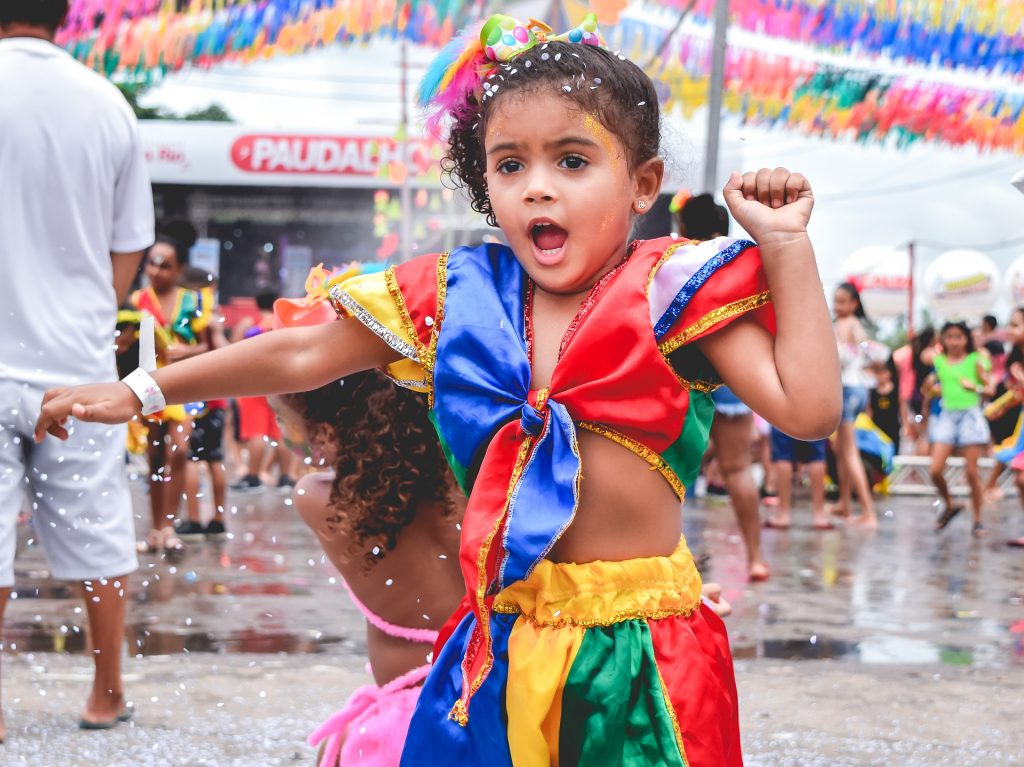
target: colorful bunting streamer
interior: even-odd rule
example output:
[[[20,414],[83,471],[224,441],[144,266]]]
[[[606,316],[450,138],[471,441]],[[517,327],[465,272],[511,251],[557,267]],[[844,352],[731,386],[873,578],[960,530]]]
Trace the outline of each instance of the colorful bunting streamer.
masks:
[[[982,70],[1020,78],[1024,77],[1024,3],[1019,0],[730,0],[731,23],[748,31],[830,49],[921,64]],[[697,21],[712,20],[716,0],[698,0],[689,15]],[[647,5],[685,9],[692,0],[648,0]]]
[[[279,54],[294,54],[327,44],[362,42],[378,36],[437,46],[447,42],[476,6],[464,0],[73,0],[67,22],[57,40],[82,61],[105,74],[146,82],[186,66],[209,67],[223,60],[249,61]],[[828,65],[732,46],[727,61],[725,108],[747,122],[800,129],[810,134],[907,145],[921,140],[1024,153],[1024,88],[1000,91],[884,74],[864,68]],[[994,72],[1015,83],[1024,80],[1024,3],[1019,0],[730,0],[733,24],[752,32],[851,53]],[[653,71],[666,106],[691,114],[708,101],[709,41],[678,32]],[[605,32],[611,44],[643,63],[660,47],[667,28],[627,16]],[[691,15],[699,21],[710,17],[716,0],[697,0]],[[652,5],[686,7],[691,0],[648,0]],[[388,171],[397,178],[406,170],[396,167]]]
[[[723,109],[740,117],[746,123],[796,129],[812,135],[891,143],[901,148],[922,140],[955,146],[972,145],[982,151],[1002,150],[1024,154],[1024,86],[1008,91],[967,87],[949,82],[888,74],[879,66],[845,67],[734,46],[727,48]],[[708,38],[677,32],[661,57],[649,70],[667,111],[678,108],[688,118],[707,103],[711,54]],[[626,19],[606,33],[609,44],[636,61],[645,62],[652,51],[658,49],[666,31],[663,27],[632,19]]]
[[[1003,150],[1024,154],[1024,91],[1013,94],[956,87],[943,83],[916,81],[912,78],[884,76],[870,71],[837,68],[751,50],[732,48],[727,51],[724,108],[749,123],[794,128],[813,135],[880,142],[893,141],[901,148],[921,140],[956,146],[973,145],[983,151]],[[652,71],[667,110],[679,108],[687,118],[707,103],[709,60],[707,40],[684,38],[676,56],[665,58],[657,70]]]
[[[90,67],[102,73],[146,81],[189,65],[207,68],[223,60],[250,60],[281,54],[294,54],[327,44],[363,42],[373,37],[404,38],[413,42],[437,46],[452,38],[455,16],[464,4],[457,0],[202,0],[72,0],[68,21],[58,33],[57,42]]]

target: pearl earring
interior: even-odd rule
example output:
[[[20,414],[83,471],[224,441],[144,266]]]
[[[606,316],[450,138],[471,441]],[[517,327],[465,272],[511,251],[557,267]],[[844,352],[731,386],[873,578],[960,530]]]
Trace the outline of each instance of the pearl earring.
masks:
[[[646,208],[647,203],[643,200],[638,200],[637,205],[638,209],[642,210]]]

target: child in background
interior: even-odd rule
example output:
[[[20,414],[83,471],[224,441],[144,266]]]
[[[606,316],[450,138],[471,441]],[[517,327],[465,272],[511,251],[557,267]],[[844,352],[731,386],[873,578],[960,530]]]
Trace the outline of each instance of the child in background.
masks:
[[[929,435],[932,447],[931,477],[939,493],[941,506],[935,525],[936,532],[943,530],[963,508],[953,502],[944,475],[947,459],[957,449],[961,450],[966,464],[965,474],[970,487],[973,520],[972,533],[977,538],[987,534],[982,521],[983,492],[978,469],[978,459],[990,440],[989,426],[981,410],[982,395],[988,385],[987,358],[976,350],[970,330],[964,322],[947,322],[940,331],[942,352],[934,357],[935,374],[925,383],[933,392],[937,389],[941,402],[941,410],[929,423]]]
[[[1005,357],[1003,375],[998,375],[994,366],[990,379],[997,382],[992,401],[983,409],[995,443],[992,454],[997,462],[987,479],[984,496],[987,503],[1001,500],[1003,495],[998,485],[1001,475],[1024,450],[1024,420],[1022,416],[1021,401],[1024,394],[1024,309],[1016,308],[1011,314],[1007,329],[1007,339],[1010,344],[1010,354]],[[1019,463],[1024,464],[1024,458]]]
[[[915,335],[910,344],[909,375],[906,388],[903,384],[902,372],[900,379],[901,397],[905,391],[908,415],[903,421],[912,444],[912,454],[918,456],[930,455],[930,447],[927,436],[927,428],[929,413],[924,401],[924,383],[931,374],[933,367],[933,361],[936,350],[936,336],[934,328],[925,327]]]
[[[778,505],[777,481],[772,460],[771,447],[771,432],[773,427],[755,412],[753,418],[755,435],[754,440],[753,452],[755,459],[762,467],[763,477],[759,493],[762,503],[768,507],[774,507]]]
[[[867,319],[857,288],[849,282],[839,285],[835,291],[833,304],[835,335],[842,367],[842,387],[843,399],[842,418],[834,442],[840,499],[832,513],[869,529],[877,528],[878,518],[867,475],[861,460],[856,438],[855,423],[858,415],[866,410],[869,400],[869,390],[874,384],[874,378],[867,372],[871,362],[867,355],[868,337],[865,327]],[[852,517],[851,504],[854,493],[860,503],[862,512],[860,516]]]
[[[895,453],[899,455],[902,425],[900,412],[899,389],[899,376],[894,358],[890,355],[884,364],[871,366],[876,379],[876,387],[870,390],[869,404],[867,412],[873,422],[893,443]]]
[[[993,455],[997,463],[987,479],[985,496],[986,500],[995,500],[1002,496],[996,492],[1000,475],[1008,466],[1013,472],[1020,501],[1024,506],[1024,412],[1021,408],[1021,403],[1024,398],[1024,308],[1018,307],[1012,313],[1007,328],[1007,339],[1012,347],[1006,359],[1005,377],[996,393],[996,397],[990,405],[986,407],[985,413],[995,431],[994,424],[1009,415],[1014,418],[1015,425],[1008,436],[994,447]],[[1011,547],[1024,547],[1024,537],[1010,538],[1007,542]]]
[[[722,381],[766,419],[802,439],[820,439],[835,429],[841,407],[837,352],[806,227],[814,201],[807,180],[782,168],[732,175],[723,193],[736,221],[760,243],[724,238],[698,244],[665,238],[629,243],[635,219],[650,209],[661,187],[660,116],[654,84],[637,66],[603,48],[593,15],[565,36],[497,14],[447,47],[424,77],[424,101],[451,122],[446,168],[469,189],[475,209],[500,226],[509,245],[463,247],[331,286],[332,303],[347,321],[268,333],[148,376],[137,371],[122,382],[48,392],[35,433],[66,438],[66,418],[122,421],[166,398],[172,401],[314,389],[364,369],[380,366],[401,385],[423,391],[455,479],[469,494],[459,549],[466,596],[443,630],[411,724],[402,757],[403,765],[607,764],[626,760],[697,767],[742,765],[734,675],[723,623],[701,600],[699,576],[681,534],[680,495],[698,469],[713,411],[708,391]]]
[[[764,582],[770,577],[770,571],[762,556],[760,534],[759,494],[752,470],[752,443],[754,436],[753,412],[728,387],[722,386],[712,393],[715,415],[711,425],[711,435],[709,454],[713,454],[713,464],[729,495],[744,544],[747,561],[748,578],[752,582]],[[709,193],[688,198],[681,206],[677,215],[677,224],[681,236],[700,241],[714,240],[729,233],[729,215],[725,207],[716,203]],[[708,476],[713,477],[715,473],[709,464]]]
[[[772,453],[779,500],[778,507],[765,522],[766,527],[785,530],[791,526],[791,514],[794,474],[798,464],[806,467],[810,481],[812,516],[812,527],[817,530],[834,530],[825,507],[825,465],[827,440],[802,441],[793,438],[773,427],[771,433]]]
[[[167,341],[158,345],[158,367],[199,355],[208,350],[207,319],[200,311],[200,298],[198,292],[178,286],[188,261],[189,251],[196,239],[196,229],[186,221],[171,221],[159,228],[155,242],[146,253],[145,272],[149,285],[130,296],[134,308],[153,316],[158,334]],[[184,492],[193,418],[183,405],[175,404],[163,409],[148,421],[150,473],[151,528],[145,540],[137,544],[141,552],[181,552],[184,547],[172,524]]]
[[[129,303],[121,307],[117,312],[114,339],[115,357],[119,378],[123,378],[139,366],[140,343],[139,336],[142,314]],[[148,428],[144,420],[134,419],[128,422],[126,446],[129,453],[141,456],[146,455],[149,449],[148,436]],[[158,338],[156,341],[158,349],[163,345]]]
[[[225,466],[224,439],[228,402],[225,398],[206,401],[205,406],[195,419],[189,442],[190,462],[186,467],[185,488],[187,518],[175,525],[176,532],[184,539],[203,537],[210,539],[222,538],[226,535],[225,518],[227,471]],[[200,314],[206,318],[210,348],[222,348],[228,344],[224,329],[224,321],[216,301],[217,279],[204,269],[189,267],[184,273],[182,285],[200,294]],[[213,500],[213,515],[205,526],[200,521],[200,464],[204,464],[208,471]]]
[[[243,491],[259,490],[264,486],[260,476],[263,469],[267,446],[271,449],[272,459],[277,461],[279,469],[278,488],[290,488],[296,483],[292,475],[296,469],[294,458],[281,441],[281,434],[273,411],[265,397],[237,397],[239,422],[238,429],[239,440],[246,445],[248,452],[248,472],[231,488]],[[265,291],[256,296],[256,303],[260,313],[258,321],[254,321],[247,317],[234,329],[233,336],[236,342],[255,337],[272,329],[274,304],[278,297],[277,292]]]

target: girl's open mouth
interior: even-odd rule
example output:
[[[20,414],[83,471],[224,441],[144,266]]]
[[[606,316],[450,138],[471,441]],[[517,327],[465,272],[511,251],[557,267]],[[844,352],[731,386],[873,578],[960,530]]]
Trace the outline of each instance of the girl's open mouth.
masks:
[[[535,254],[538,262],[544,265],[553,265],[561,260],[562,253],[568,237],[568,232],[553,223],[545,222],[536,224],[531,227],[531,238],[535,247]]]

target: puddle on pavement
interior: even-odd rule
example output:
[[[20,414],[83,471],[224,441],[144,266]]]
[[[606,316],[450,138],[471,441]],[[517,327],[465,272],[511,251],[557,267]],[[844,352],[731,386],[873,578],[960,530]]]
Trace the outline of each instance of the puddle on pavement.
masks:
[[[727,622],[736,659],[830,660],[867,664],[933,664],[982,667],[1024,667],[1024,621],[1020,619],[1024,595],[1020,586],[1021,564],[1000,547],[988,550],[956,538],[935,539],[927,510],[911,511],[919,501],[900,499],[904,514],[885,522],[877,537],[849,533],[821,534],[799,525],[787,533],[766,535],[763,543],[774,574],[769,583],[752,587],[747,583],[742,544],[731,513],[694,508],[684,520],[701,567],[710,580],[720,580],[736,610]],[[172,559],[144,555],[130,582],[127,627],[128,653],[145,656],[190,653],[314,653],[344,649],[365,651],[363,619],[348,601],[314,536],[275,491],[231,505],[229,525],[234,534],[226,540],[188,542],[185,554]],[[86,653],[85,615],[77,586],[49,579],[44,554],[32,541],[29,526],[20,525],[16,599],[9,606],[5,646],[16,651]],[[148,515],[148,503],[135,486],[137,514]],[[793,634],[821,627],[828,633],[794,639]],[[942,645],[917,637],[939,637]]]
[[[200,628],[189,629],[152,627],[142,624],[126,625],[126,640],[129,653],[138,656],[165,655],[184,653],[231,653],[235,654],[318,653],[340,645],[356,646],[351,639],[337,635],[329,635],[318,632],[298,634],[281,631],[263,631],[252,629],[214,633]],[[85,627],[63,625],[55,629],[49,626],[15,624],[4,627],[4,648],[21,652],[56,652],[82,654],[88,652]]]
[[[758,643],[733,646],[734,659],[821,660],[843,660],[872,665],[899,664],[936,664],[960,666],[984,665],[989,666],[1005,664],[1008,655],[1011,664],[1024,664],[1024,631],[1016,633],[1008,654],[1005,648],[993,644],[970,647],[939,645],[923,640],[902,637],[886,636],[869,637],[856,642],[834,639],[816,635],[807,639],[765,640]]]

